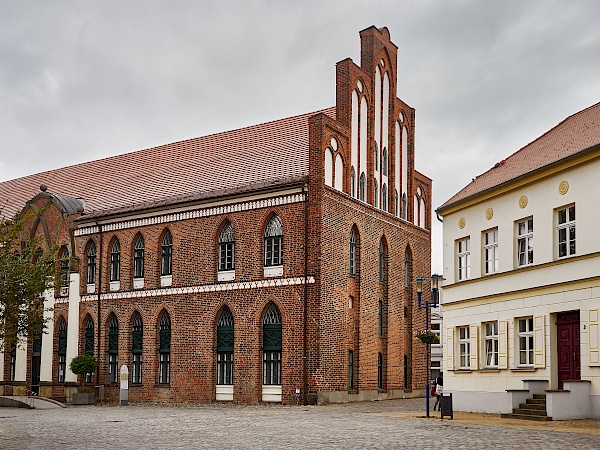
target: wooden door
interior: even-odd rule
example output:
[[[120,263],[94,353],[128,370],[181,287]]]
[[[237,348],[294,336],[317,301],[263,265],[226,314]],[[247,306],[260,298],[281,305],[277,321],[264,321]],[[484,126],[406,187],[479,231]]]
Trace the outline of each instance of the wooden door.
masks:
[[[580,380],[581,375],[580,370],[580,353],[579,318],[579,310],[565,313],[559,313],[557,317],[557,334],[558,356],[558,389],[563,389],[563,383],[567,380]]]

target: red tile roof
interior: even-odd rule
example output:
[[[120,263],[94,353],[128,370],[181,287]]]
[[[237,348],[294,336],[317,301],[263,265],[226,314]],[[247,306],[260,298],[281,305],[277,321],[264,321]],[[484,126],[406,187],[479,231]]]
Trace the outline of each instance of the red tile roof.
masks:
[[[486,172],[478,176],[469,184],[438,208],[438,212],[442,213],[449,207],[509,182],[564,159],[596,146],[600,145],[600,102],[570,116],[532,142],[498,163]]]
[[[0,202],[3,217],[11,217],[38,193],[40,184],[46,184],[50,193],[76,198],[81,196],[86,202],[85,214],[99,215],[126,212],[229,194],[245,192],[302,180],[308,175],[309,134],[308,119],[315,114],[324,113],[335,119],[335,107],[262,124],[174,143],[40,173],[0,183]]]

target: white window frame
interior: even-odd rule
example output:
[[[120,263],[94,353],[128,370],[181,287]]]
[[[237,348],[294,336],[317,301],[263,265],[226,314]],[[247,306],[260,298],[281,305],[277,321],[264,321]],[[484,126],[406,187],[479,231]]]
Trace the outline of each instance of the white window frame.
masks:
[[[441,344],[441,323],[439,322],[432,322],[430,325],[430,330],[435,334],[438,336],[438,340],[436,344],[431,344],[439,347]]]
[[[557,245],[557,255],[559,259],[570,257],[576,255],[576,246],[575,248],[576,239],[575,204],[572,204],[559,209],[556,211],[557,231],[556,239]],[[564,247],[564,254],[561,254],[561,247]]]
[[[462,370],[470,370],[470,330],[469,326],[461,326],[457,328],[459,356],[458,367]]]
[[[497,369],[498,367],[499,346],[498,331],[498,324],[497,320],[492,322],[488,322],[484,324],[485,334],[484,345],[485,365],[484,363],[485,368]]]
[[[483,240],[484,248],[483,263],[484,261],[484,274],[488,275],[489,274],[498,273],[498,227],[484,232]]]
[[[525,219],[521,220],[516,223],[516,235],[517,267],[525,267],[533,264],[533,234],[534,230],[533,225],[533,216]],[[523,255],[523,262],[521,256],[521,255]]]
[[[518,356],[517,354],[518,367],[534,367],[534,328],[533,317],[528,317],[517,319],[516,327],[517,333],[517,340]],[[523,363],[522,355],[525,355],[524,361]]]
[[[470,277],[470,237],[465,237],[457,241],[456,247],[457,251],[457,277],[459,281],[469,279]]]

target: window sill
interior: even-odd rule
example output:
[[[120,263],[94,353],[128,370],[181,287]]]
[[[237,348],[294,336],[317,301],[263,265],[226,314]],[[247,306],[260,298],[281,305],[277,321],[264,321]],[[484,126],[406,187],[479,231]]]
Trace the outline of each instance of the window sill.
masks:
[[[480,369],[481,372],[500,372],[501,369],[500,369],[496,367],[488,367]]]
[[[134,278],[133,281],[133,289],[143,289],[144,287],[144,278]]]
[[[154,387],[159,388],[170,388],[171,386],[170,384],[158,383],[154,385]]]
[[[229,270],[227,271],[219,271],[217,281],[219,282],[234,281],[235,279],[235,270]]]
[[[537,370],[533,367],[518,367],[516,368],[511,368],[510,370],[514,372],[534,372]]]
[[[111,281],[110,284],[110,288],[109,286],[110,291],[116,291],[120,290],[120,281],[118,280],[116,281]]]
[[[161,276],[160,281],[161,287],[168,287],[172,286],[172,275],[164,275],[166,276]]]
[[[283,265],[279,265],[281,266],[274,266],[264,267],[264,272],[263,274],[265,278],[272,277],[278,277],[283,276]]]
[[[458,369],[454,370],[454,373],[472,373],[472,369],[468,369],[464,368],[466,369]]]
[[[86,286],[86,290],[87,294],[91,294],[95,293],[95,284],[87,284]]]

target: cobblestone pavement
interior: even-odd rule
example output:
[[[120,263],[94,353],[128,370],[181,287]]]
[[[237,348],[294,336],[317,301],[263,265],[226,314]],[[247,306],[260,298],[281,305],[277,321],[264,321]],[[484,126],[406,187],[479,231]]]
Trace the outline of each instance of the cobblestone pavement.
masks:
[[[53,410],[31,410],[11,408],[0,408],[0,449],[97,449],[163,448],[259,449],[302,448],[386,449],[399,448],[422,449],[504,448],[551,449],[600,449],[600,436],[568,432],[503,427],[446,420],[413,418],[404,413],[423,413],[424,399],[401,400],[322,406],[273,406],[187,405],[165,406],[158,405],[102,406],[87,406]]]

